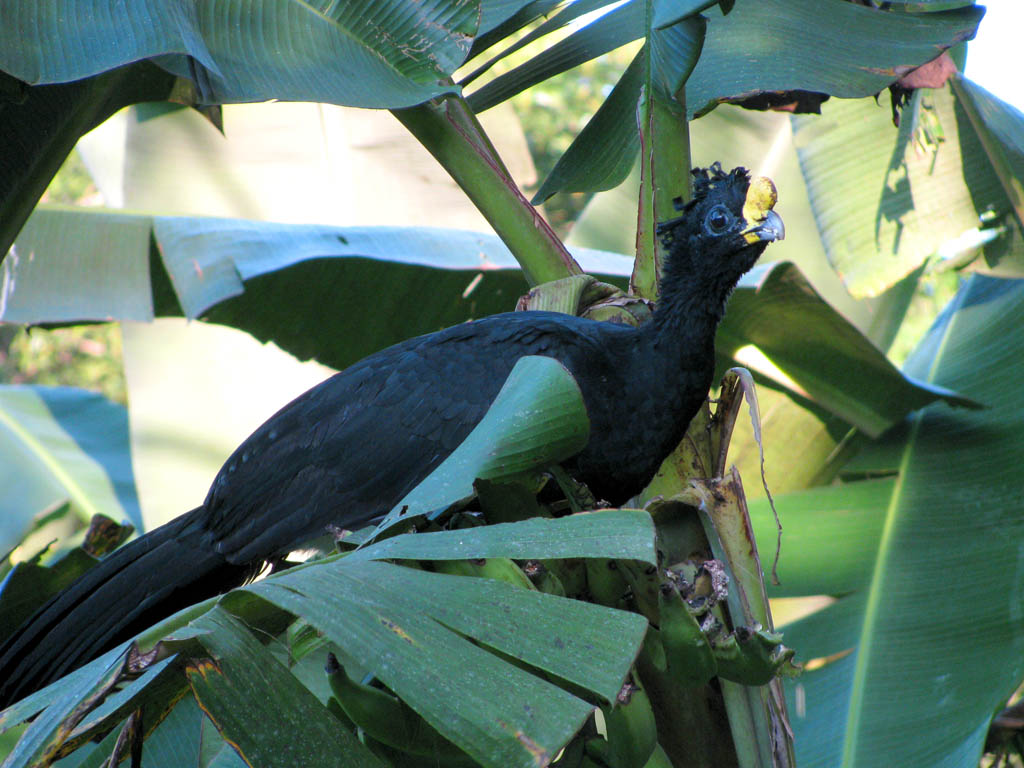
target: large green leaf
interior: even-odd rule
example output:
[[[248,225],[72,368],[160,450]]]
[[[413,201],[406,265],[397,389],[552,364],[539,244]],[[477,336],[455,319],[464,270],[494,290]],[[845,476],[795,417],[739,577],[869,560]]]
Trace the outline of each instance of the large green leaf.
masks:
[[[861,467],[897,465],[898,474],[893,480],[865,481],[802,496],[794,525],[821,527],[823,531],[799,531],[793,546],[820,547],[819,535],[834,535],[828,564],[822,562],[817,586],[812,570],[799,565],[792,575],[794,593],[860,588],[857,594],[787,629],[787,639],[806,658],[824,658],[828,663],[798,681],[806,696],[805,715],[794,719],[801,766],[875,766],[881,764],[948,766],[977,765],[991,714],[1024,678],[1024,621],[1020,609],[1020,548],[1024,527],[1019,512],[1024,422],[1017,385],[1024,356],[1024,340],[1019,319],[1024,311],[1024,282],[975,276],[967,283],[907,363],[908,372],[934,384],[953,387],[988,405],[983,411],[953,410],[936,403],[910,418],[908,427],[867,448]],[[845,512],[866,501],[872,509],[854,521]],[[818,557],[792,548],[784,558]],[[907,739],[907,732],[928,732],[928,739]],[[784,500],[779,507],[785,526],[787,514]]]
[[[704,113],[725,98],[747,96],[759,91],[809,90],[847,98],[872,95],[886,87],[911,68],[933,59],[941,50],[973,37],[985,10],[976,6],[941,12],[909,14],[883,11],[842,0],[738,0],[731,13],[721,18],[712,12],[703,54],[687,85],[686,100],[690,115]]]
[[[278,741],[286,735],[302,749],[324,736],[326,723],[338,727],[312,694],[262,649],[249,633],[262,640],[279,630],[284,613],[248,596],[255,594],[323,631],[346,660],[376,676],[451,740],[488,766],[533,765],[538,754],[555,755],[594,707],[590,700],[611,702],[618,693],[647,631],[644,617],[490,580],[443,575],[394,565],[391,558],[434,559],[493,557],[606,557],[610,554],[654,565],[655,559],[653,522],[645,512],[610,510],[565,518],[398,537],[350,554],[303,565],[177,615],[143,634],[144,648],[170,633],[172,651],[182,652],[196,696],[228,741],[261,764],[276,764],[274,754],[288,752]],[[62,738],[58,725],[85,695],[123,663],[122,646],[5,712],[10,726],[42,710],[13,755],[19,766]],[[169,667],[164,663],[103,704],[89,722],[111,724],[103,718],[127,711]],[[203,720],[175,724],[174,732],[191,743]],[[213,663],[193,651],[196,639],[207,648]],[[238,698],[267,705],[237,708]],[[151,701],[153,713],[177,698],[176,694],[166,702]],[[309,731],[309,739],[294,740],[295,731]],[[225,608],[244,620],[240,624],[223,612]]]
[[[614,701],[621,687],[644,629],[643,619],[624,612],[611,612],[595,604],[553,596],[539,591],[527,590],[493,579],[473,580],[463,577],[414,570],[381,563],[373,567],[367,565],[365,576],[381,587],[399,594],[430,594],[430,601],[419,609],[441,624],[465,636],[474,638],[490,648],[509,654],[531,666],[597,694],[606,702]],[[569,631],[570,626],[581,631]],[[601,625],[602,631],[594,632]]]
[[[646,632],[646,621],[640,616],[524,589],[491,580],[451,576],[409,569],[376,558],[438,559],[492,557],[605,557],[613,550],[618,556],[650,563],[655,559],[652,522],[644,512],[608,511],[573,516],[556,521],[537,521],[398,537],[330,562],[309,564],[245,588],[316,626],[354,663],[374,675],[452,741],[486,765],[533,765],[538,754],[555,755],[593,706],[538,676],[540,669],[603,701],[616,696]],[[611,525],[617,531],[610,545],[606,535]]]
[[[597,650],[589,644],[598,638],[617,660],[618,682],[602,691],[615,693],[643,637],[646,622],[641,618],[483,580],[414,572],[388,563],[360,562],[346,566],[343,559],[331,567],[312,567],[253,585],[247,589],[312,623],[375,675],[445,736],[484,764],[494,766],[534,766],[538,752],[553,756],[582,724],[592,705],[466,640],[463,633],[541,668],[559,669],[579,683],[583,668],[574,665]],[[468,599],[462,594],[459,603],[444,599],[440,583],[446,580],[450,588],[502,592],[470,603],[472,611],[463,611]],[[525,627],[561,628],[533,635]],[[426,586],[438,580],[438,593]],[[508,633],[517,624],[521,632]],[[578,604],[582,612],[568,610]]]
[[[546,16],[563,4],[564,0],[531,0],[513,14],[491,29],[485,30],[482,26],[479,34],[475,39],[468,58],[472,60],[499,42],[511,37],[525,27],[535,22],[542,16]]]
[[[16,0],[5,5],[4,23],[0,29],[0,68],[28,83],[56,83],[88,77],[140,59],[158,57],[163,67],[196,80],[202,102],[258,101],[262,100],[319,101],[368,107],[398,107],[416,104],[451,89],[441,83],[464,60],[480,19],[481,0],[372,0],[314,5],[296,0],[274,0],[264,3],[256,14],[245,1],[209,2],[198,0],[134,1],[122,4],[114,14],[102,0],[85,0],[70,5],[60,0]],[[502,17],[503,9],[487,16],[490,23]]]
[[[638,510],[606,510],[555,518],[536,518],[515,523],[499,524],[461,530],[457,537],[445,532],[406,534],[382,540],[362,548],[349,555],[349,560],[378,559],[426,559],[435,560],[480,558],[547,559],[579,557],[632,560],[655,562],[654,533],[648,513]]]
[[[866,96],[882,90],[908,70],[935,57],[936,52],[972,37],[985,11],[975,6],[925,14],[888,13],[837,0],[739,0],[727,17],[711,10],[707,44],[687,88],[686,99],[690,115],[705,113],[721,101],[763,91],[802,89],[845,97]],[[473,93],[468,100],[475,111],[485,110],[538,82],[644,35],[646,1],[631,0]],[[654,3],[654,21],[659,28],[707,7],[710,3],[691,2],[685,3]]]
[[[412,335],[433,331],[468,319],[510,309],[527,286],[510,251],[493,235],[438,229],[390,227],[328,227],[192,217],[156,217],[85,210],[42,208],[33,215],[15,244],[17,259],[8,259],[9,287],[0,319],[10,322],[56,322],[91,319],[150,319],[155,315],[185,315],[240,328],[265,341],[271,340],[302,359],[313,357],[338,369]],[[605,276],[629,274],[629,259],[614,254],[580,249],[575,254],[588,271]],[[74,261],[57,259],[75,241]],[[394,323],[362,322],[369,317],[394,317]],[[156,250],[151,252],[150,233],[155,237]]]
[[[111,690],[112,686],[122,677],[125,658],[122,647],[117,654],[111,653],[76,672],[73,679],[69,676],[59,690],[51,691],[51,702],[43,712],[36,717],[12,751],[6,757],[3,768],[24,768],[28,766],[48,765],[54,758],[59,747],[68,736],[68,732],[86,712],[79,709],[82,702],[88,700],[94,705]],[[18,713],[22,718],[30,713],[22,711]],[[10,714],[15,707],[4,711]],[[13,725],[17,720],[5,724]]]
[[[850,713],[850,680],[857,661],[857,630],[863,618],[865,599],[863,591],[844,598],[805,618],[782,627],[788,645],[797,649],[797,660],[806,664],[813,661],[813,668],[803,672],[798,680],[786,685],[787,703],[799,765],[803,768],[837,768],[843,765],[840,752]],[[911,691],[899,686],[897,695],[902,695],[904,705],[911,707],[920,700],[920,691]],[[975,759],[948,763],[965,768],[975,768],[979,762]],[[924,760],[909,765],[931,766],[935,763]],[[926,740],[903,739],[921,742]]]
[[[213,724],[202,711],[192,696],[187,696],[178,703],[167,717],[146,740],[143,752],[143,768],[248,768],[246,764],[234,749],[224,741]],[[108,758],[111,750],[108,745],[100,745],[90,762],[84,763],[80,768],[104,768],[99,758]]]
[[[729,302],[729,310],[717,336],[718,354],[733,356],[747,344],[754,344],[784,375],[777,378],[777,382],[808,398],[871,436],[877,436],[901,420],[908,413],[940,398],[960,406],[977,405],[945,388],[905,376],[860,332],[821,298],[793,264],[765,264],[745,275]],[[778,375],[767,366],[761,373],[771,377]]]
[[[975,0],[891,0],[888,5],[907,12],[938,11],[960,8],[974,5]]]
[[[814,488],[774,496],[775,506],[780,512],[783,528],[783,541],[778,570],[780,585],[768,586],[771,597],[809,596],[822,594],[841,595],[869,586],[888,503],[894,494],[896,480],[890,477],[861,482]],[[749,501],[749,510],[757,541],[772,542],[776,534],[776,522],[771,506],[766,498]]]
[[[635,164],[640,145],[640,138],[635,122],[627,118],[635,114],[641,90],[646,54],[641,50],[634,58],[609,95],[553,168],[531,200],[537,206],[559,191],[603,191],[617,186],[623,182]]]
[[[751,419],[742,417],[738,419],[729,445],[728,462],[738,468],[742,477],[747,479],[745,490],[748,500],[765,498],[765,491],[758,479],[762,470],[762,455],[767,486],[773,495],[797,490],[831,481],[842,467],[847,455],[837,449],[852,429],[846,421],[799,397],[795,398],[789,391],[775,388],[774,382],[756,374],[761,440],[756,439]]]
[[[866,100],[825,104],[822,117],[794,117],[795,140],[823,242],[830,260],[855,296],[876,295],[904,278],[934,254],[956,259],[999,233],[995,226],[1004,222],[1006,233],[986,248],[986,254],[1002,271],[1012,273],[1024,258],[1019,228],[1004,190],[964,109],[949,88],[918,91],[905,113],[898,133],[891,127],[889,111]],[[1012,109],[988,97],[997,118],[1012,121]],[[1009,134],[992,142],[1012,153],[1012,140]],[[986,231],[979,231],[982,214],[993,217]]]
[[[173,665],[175,659],[171,656],[148,666],[136,679],[120,679],[120,686],[95,705],[90,711],[77,713],[84,715],[69,734],[63,734],[63,742],[60,747],[61,754],[75,750],[104,735],[135,711],[144,710],[149,715],[150,721],[142,724],[144,731],[153,729],[161,717],[169,710],[172,703],[188,689],[180,673]]]
[[[523,10],[531,12],[528,20],[524,17],[517,20],[519,30],[528,23],[536,20],[554,7],[562,5],[558,10],[527,33],[460,79],[458,84],[464,87],[502,60],[537,40],[564,27],[584,15],[598,10],[612,4],[616,0],[577,0],[563,5],[559,0],[544,0],[530,4]],[[484,33],[474,44],[474,50],[481,43],[488,47],[494,42]],[[476,50],[470,54],[475,55]]]
[[[188,665],[188,678],[200,706],[216,725],[225,740],[234,745],[246,764],[270,768],[314,763],[325,766],[382,766],[381,762],[317,700],[315,696],[269,653],[244,625],[220,607],[196,620],[195,627],[210,631],[199,639],[214,657],[214,663],[201,659]]]
[[[0,549],[7,551],[21,539],[30,519],[38,513],[69,501],[73,511],[85,521],[98,512],[119,520],[128,517],[138,528],[141,518],[135,488],[128,442],[128,423],[125,409],[94,393],[67,388],[0,386],[0,488]]]
[[[89,664],[69,673],[57,683],[52,684],[28,696],[0,712],[0,732],[6,731],[54,705],[61,706],[61,702],[68,692],[72,690],[83,691],[91,689],[105,673],[122,662],[128,643],[123,643],[99,657]]]
[[[151,320],[154,316],[149,257],[152,223],[148,218],[111,211],[98,216],[89,209],[53,208],[48,210],[44,207],[36,210],[19,235],[2,267],[7,285],[0,311],[0,321],[17,323],[123,320]],[[82,290],[91,282],[91,289]]]
[[[996,214],[994,222],[1003,224],[1001,235],[998,239],[988,241],[984,247],[985,263],[978,268],[1000,275],[1019,277],[1024,273],[1024,185],[1024,114],[966,78],[955,78],[951,83],[957,105],[967,116],[994,174],[998,179],[1006,195],[1006,207],[994,208],[990,213]],[[975,169],[980,170],[989,168],[976,154],[977,144],[965,142],[961,152],[971,154],[964,160],[965,175]],[[967,180],[973,197],[977,198],[978,178],[973,174]],[[1008,215],[1011,207],[1014,215]]]
[[[477,35],[483,35],[497,28],[504,23],[513,18],[527,7],[533,4],[535,0],[480,0],[481,14]]]

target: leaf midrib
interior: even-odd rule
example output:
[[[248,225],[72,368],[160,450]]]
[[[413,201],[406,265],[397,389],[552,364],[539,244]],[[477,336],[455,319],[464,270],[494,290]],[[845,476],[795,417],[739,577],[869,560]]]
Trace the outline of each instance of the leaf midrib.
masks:
[[[909,465],[923,418],[923,409],[913,415],[913,420],[900,463],[896,483],[887,510],[874,569],[872,574],[861,633],[857,643],[857,658],[852,682],[842,755],[842,767],[855,766],[858,748],[860,744],[861,712],[865,704],[864,695],[871,641],[874,635],[878,611],[883,599],[885,576],[888,566],[892,540]],[[959,318],[959,312],[965,302],[970,285],[956,295],[949,308],[950,316],[927,374],[926,381],[933,385],[936,372]]]

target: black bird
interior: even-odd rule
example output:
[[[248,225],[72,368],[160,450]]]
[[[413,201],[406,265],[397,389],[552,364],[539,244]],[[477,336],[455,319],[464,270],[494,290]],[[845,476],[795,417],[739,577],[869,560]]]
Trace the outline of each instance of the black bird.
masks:
[[[650,322],[639,328],[542,311],[499,314],[406,341],[371,355],[313,388],[281,409],[238,447],[218,473],[203,505],[119,549],[38,610],[0,649],[0,709],[55,680],[181,608],[243,584],[264,567],[333,527],[355,529],[388,511],[456,448],[482,417],[517,360],[526,355],[550,356],[564,364],[579,383],[591,425],[589,444],[566,467],[598,496],[618,505],[641,491],[680,439],[708,393],[713,377],[715,330],[739,277],[752,267],[769,242],[784,237],[781,219],[771,210],[777,196],[770,179],[751,179],[743,168],[725,174],[717,164],[709,170],[695,170],[694,198],[682,208],[680,217],[660,225],[658,231],[667,250],[659,302]]]

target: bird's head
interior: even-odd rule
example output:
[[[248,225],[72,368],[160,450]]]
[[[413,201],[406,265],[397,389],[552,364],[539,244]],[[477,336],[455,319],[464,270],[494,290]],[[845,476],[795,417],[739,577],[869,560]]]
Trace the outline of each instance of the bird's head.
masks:
[[[737,168],[729,172],[724,172],[718,162],[707,169],[694,169],[694,196],[684,204],[677,198],[675,205],[681,216],[658,225],[657,233],[668,253],[665,278],[672,276],[691,283],[695,280],[721,288],[727,296],[741,276],[751,268],[771,241],[784,239],[783,221],[772,209],[778,199],[774,183],[767,177],[752,178],[745,168]]]

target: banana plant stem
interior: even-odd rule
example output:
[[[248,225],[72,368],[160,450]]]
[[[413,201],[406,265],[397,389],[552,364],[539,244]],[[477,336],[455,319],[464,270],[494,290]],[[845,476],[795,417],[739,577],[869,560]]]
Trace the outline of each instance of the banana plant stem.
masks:
[[[533,285],[558,279],[575,274],[582,274],[582,270],[541,215],[520,192],[476,118],[462,97],[449,95],[414,107],[393,110],[393,114],[441,164],[484,216],[521,265],[528,282]]]

